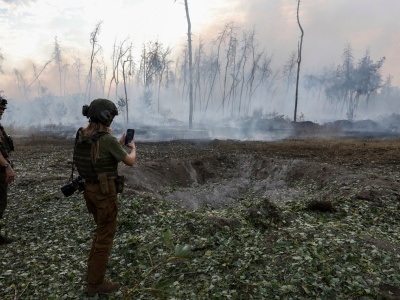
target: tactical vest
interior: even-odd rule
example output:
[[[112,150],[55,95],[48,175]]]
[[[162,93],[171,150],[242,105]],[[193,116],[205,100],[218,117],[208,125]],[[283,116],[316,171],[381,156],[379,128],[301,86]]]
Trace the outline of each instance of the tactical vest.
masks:
[[[0,140],[0,151],[4,158],[8,158],[10,152],[13,151],[14,151],[14,146],[12,138],[8,135],[6,133],[3,126],[0,125],[1,136],[2,136]]]
[[[98,174],[102,173],[106,173],[108,178],[116,178],[118,174],[118,164],[113,157],[102,158],[98,158],[94,164],[92,161],[91,156],[92,148],[95,144],[103,135],[108,134],[107,132],[99,132],[92,136],[88,137],[83,137],[78,130],[73,157],[74,162],[77,168],[79,175],[84,179],[90,181],[98,181]]]

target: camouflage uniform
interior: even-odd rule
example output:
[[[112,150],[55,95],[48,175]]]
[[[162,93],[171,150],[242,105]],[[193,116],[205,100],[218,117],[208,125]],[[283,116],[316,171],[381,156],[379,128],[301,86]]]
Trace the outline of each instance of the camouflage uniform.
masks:
[[[7,206],[7,194],[8,184],[6,181],[6,168],[2,167],[0,167],[0,219],[2,218]],[[0,125],[0,150],[3,156],[3,157],[7,159],[12,148],[11,147],[9,142],[9,138],[7,138],[7,135],[3,127],[3,126]]]
[[[93,216],[96,226],[91,248],[88,258],[88,269],[87,273],[88,291],[89,296],[92,296],[99,292],[106,293],[116,291],[120,284],[105,280],[106,267],[111,250],[117,226],[117,215],[118,211],[117,192],[115,181],[118,175],[118,163],[124,160],[127,154],[125,150],[115,137],[108,133],[103,131],[99,131],[91,136],[86,136],[82,133],[86,129],[80,129],[77,134],[74,153],[74,162],[78,170],[79,175],[85,180],[84,196],[88,210]],[[96,124],[100,123],[107,127],[109,127],[114,117],[118,112],[115,105],[110,100],[104,99],[96,99],[88,106],[84,106],[82,111],[84,116],[90,117],[90,123]],[[98,147],[98,155],[95,160],[92,158],[94,151],[94,147]]]
[[[8,162],[5,166],[1,165],[0,168],[0,219],[2,219],[7,206],[8,199],[7,195],[8,191],[8,184],[6,180],[7,178],[6,172],[7,168],[12,167],[11,161],[9,161],[9,156],[10,152],[14,150],[14,146],[11,137],[6,134],[4,127],[0,125],[0,151],[2,155]],[[0,226],[0,244],[5,244],[11,242],[12,240],[1,235],[1,223]],[[7,100],[0,96],[0,106],[4,111],[6,108]]]
[[[90,147],[85,147],[85,139],[79,137],[77,143],[74,155],[74,161],[77,166],[79,175],[85,180],[84,196],[88,210],[93,216],[96,225],[96,229],[88,259],[88,268],[87,279],[89,284],[96,285],[100,284],[105,280],[106,266],[112,246],[117,224],[117,214],[118,210],[117,195],[115,183],[115,179],[117,175],[117,167],[119,162],[123,160],[127,153],[115,138],[108,133],[99,138],[99,157],[95,165],[88,165],[84,155],[85,149],[90,151]],[[108,193],[103,193],[97,177],[101,173],[107,173],[108,177],[107,184]],[[86,157],[90,157],[90,152],[87,152]]]

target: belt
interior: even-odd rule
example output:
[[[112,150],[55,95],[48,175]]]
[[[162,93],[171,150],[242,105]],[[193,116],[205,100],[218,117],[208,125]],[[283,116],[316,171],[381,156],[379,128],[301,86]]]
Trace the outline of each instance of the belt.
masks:
[[[98,184],[101,182],[97,179],[93,180],[86,180],[85,178],[85,183],[92,184]],[[114,177],[106,179],[109,180],[107,181],[113,180],[116,178]]]
[[[85,180],[85,183],[92,184],[98,184],[99,182],[99,180],[97,179],[93,180]]]

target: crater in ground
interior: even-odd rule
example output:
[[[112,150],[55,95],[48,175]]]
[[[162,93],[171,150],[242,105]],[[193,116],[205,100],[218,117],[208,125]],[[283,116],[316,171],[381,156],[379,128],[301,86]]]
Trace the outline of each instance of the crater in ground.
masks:
[[[390,173],[396,171],[400,160],[397,149],[398,141],[357,140],[337,141],[317,140],[290,140],[275,142],[204,141],[178,141],[138,144],[138,163],[134,168],[122,167],[121,172],[126,178],[127,192],[140,193],[150,193],[155,196],[175,203],[184,208],[195,209],[203,206],[216,207],[234,205],[236,201],[250,197],[266,197],[277,204],[295,200],[306,196],[311,200],[336,201],[343,197],[353,197],[364,200],[379,202],[385,197],[398,195],[399,183],[396,178],[391,178]]]

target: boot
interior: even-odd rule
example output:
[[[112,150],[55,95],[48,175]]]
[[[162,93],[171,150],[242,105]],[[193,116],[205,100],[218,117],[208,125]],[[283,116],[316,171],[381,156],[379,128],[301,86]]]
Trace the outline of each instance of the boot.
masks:
[[[94,285],[88,284],[87,289],[87,293],[89,297],[92,297],[96,295],[97,294],[106,294],[115,292],[119,290],[120,286],[120,284],[115,282],[105,280],[103,283],[96,285]]]
[[[13,240],[4,236],[0,234],[0,245],[3,245],[8,244],[13,242]]]

